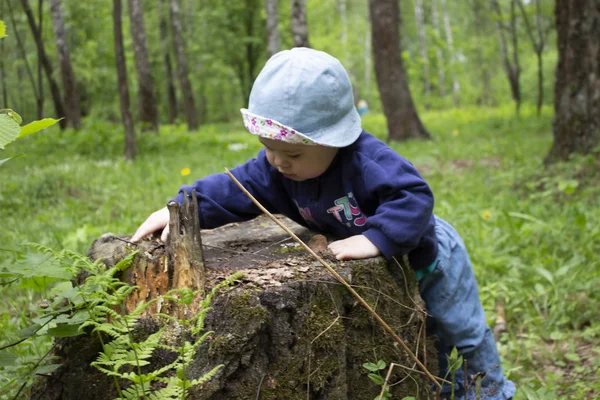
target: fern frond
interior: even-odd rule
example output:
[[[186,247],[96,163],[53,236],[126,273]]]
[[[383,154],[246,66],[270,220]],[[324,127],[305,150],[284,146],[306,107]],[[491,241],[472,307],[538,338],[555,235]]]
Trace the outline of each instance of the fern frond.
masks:
[[[216,375],[218,371],[224,367],[224,364],[220,364],[207,373],[205,374],[201,377],[190,381],[191,385],[192,386],[201,385],[209,381]]]

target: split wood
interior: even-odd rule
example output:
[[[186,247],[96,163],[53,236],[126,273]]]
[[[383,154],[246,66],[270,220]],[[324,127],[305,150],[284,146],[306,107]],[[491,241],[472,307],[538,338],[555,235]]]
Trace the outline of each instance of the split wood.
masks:
[[[438,392],[441,388],[441,384],[438,381],[421,362],[409,348],[406,344],[394,331],[348,283],[326,262],[279,220],[275,217],[257,200],[254,197],[231,173],[226,167],[225,172],[233,181],[251,200],[255,205],[277,224],[297,242],[302,246],[326,268],[367,310],[385,330],[404,350],[423,371],[428,378],[436,385]]]

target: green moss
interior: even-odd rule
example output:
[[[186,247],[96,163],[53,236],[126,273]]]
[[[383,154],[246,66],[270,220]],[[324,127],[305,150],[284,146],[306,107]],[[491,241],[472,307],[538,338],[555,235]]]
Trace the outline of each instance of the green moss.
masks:
[[[301,252],[306,250],[301,246],[282,246],[282,247],[274,249],[271,253],[276,253],[283,254]]]
[[[231,316],[237,322],[242,324],[251,321],[261,323],[267,320],[268,316],[268,311],[260,305],[257,297],[250,293],[244,293],[244,294],[237,296],[231,298],[231,306],[230,310]]]

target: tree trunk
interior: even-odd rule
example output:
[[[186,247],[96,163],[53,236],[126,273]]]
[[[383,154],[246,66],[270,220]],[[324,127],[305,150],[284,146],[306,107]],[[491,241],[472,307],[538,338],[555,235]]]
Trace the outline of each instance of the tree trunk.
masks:
[[[415,14],[418,32],[421,55],[423,66],[423,80],[425,100],[425,108],[428,109],[429,105],[430,88],[429,59],[427,48],[427,44],[425,26],[423,4],[423,0],[416,0],[415,5]]]
[[[81,116],[79,96],[75,74],[72,66],[66,34],[64,21],[61,8],[60,0],[50,0],[51,8],[51,14],[57,48],[58,57],[64,91],[64,99],[66,120],[68,125],[77,130],[81,128]]]
[[[484,23],[482,25],[483,15],[486,15],[485,8],[483,14],[481,0],[473,0],[473,9],[475,21],[475,35],[474,39],[475,49],[475,61],[481,72],[482,92],[480,102],[480,104],[487,106],[491,104],[491,89],[490,74],[487,62],[484,60],[481,41],[482,37],[486,36],[484,32]]]
[[[133,40],[134,56],[137,76],[138,88],[139,117],[143,131],[150,129],[158,133],[158,114],[155,89],[148,54],[146,35],[141,0],[129,0],[129,10],[131,34]]]
[[[126,61],[123,44],[122,23],[122,4],[121,0],[113,0],[113,27],[116,67],[118,79],[118,83],[120,106],[121,114],[125,132],[125,145],[124,156],[126,160],[132,160],[135,156],[136,151],[135,140],[135,135],[132,116],[130,109],[130,101],[127,77]]]
[[[372,70],[372,60],[371,37],[371,30],[368,26],[365,30],[364,47],[364,85],[365,89],[362,97],[371,105],[371,92]]]
[[[291,26],[292,30],[293,40],[294,47],[310,47],[308,35],[305,1],[306,0],[291,0]]]
[[[42,58],[39,49],[38,50],[37,75],[38,87],[37,110],[37,119],[40,120],[44,118],[44,96],[43,73],[43,68],[41,60]],[[44,34],[43,33],[43,0],[38,0],[38,16],[40,35]]]
[[[458,108],[460,101],[460,86],[457,75],[456,70],[456,64],[457,60],[456,53],[454,48],[453,37],[449,16],[446,5],[446,0],[441,0],[442,11],[447,43],[450,54],[453,84],[452,89],[454,106]]]
[[[252,221],[201,232],[204,251],[207,291],[236,272],[244,273],[234,287],[218,292],[205,319],[205,330],[214,332],[200,347],[186,372],[191,380],[200,376],[217,365],[223,365],[212,380],[203,385],[191,388],[187,398],[219,400],[283,399],[287,400],[326,399],[331,400],[374,399],[382,388],[370,381],[363,364],[385,360],[387,364],[414,365],[413,361],[374,320],[355,298],[306,252],[292,245],[287,236],[270,221],[260,217]],[[335,268],[424,363],[435,375],[437,359],[433,343],[424,337],[426,317],[414,273],[396,264],[388,265],[382,258],[334,263]],[[58,342],[57,350],[62,366],[49,377],[45,376],[31,391],[37,400],[80,400],[82,388],[93,382],[93,389],[86,392],[86,400],[105,400],[117,397],[112,377],[104,375],[88,365],[94,361],[101,346],[95,337],[79,336]],[[139,252],[124,278],[138,286],[137,298],[149,300],[173,286],[175,279],[169,285],[169,277],[177,275],[174,251],[157,244],[154,240],[143,240],[137,246]],[[430,383],[425,376],[404,368],[394,368],[389,382],[402,382],[390,387],[390,392],[397,400],[412,395],[422,400],[434,398]],[[106,265],[113,266],[131,251],[123,241],[113,235],[104,235],[93,244],[89,255],[94,260],[102,258]],[[142,337],[159,329],[166,321],[156,317],[141,320],[136,329],[136,337]],[[150,370],[162,367],[174,354],[161,349],[151,359]],[[165,341],[187,337],[183,325],[170,328],[166,325]],[[284,218],[284,223],[306,241],[310,232]],[[319,240],[312,241],[315,252],[326,251],[327,239],[318,234]],[[173,310],[164,305],[160,312],[173,315]],[[145,282],[158,283],[145,288]]]
[[[600,10],[595,0],[580,0],[578,1],[557,1],[555,6],[558,50],[559,56],[556,72],[555,94],[554,99],[555,115],[553,127],[554,143],[545,161],[567,160],[572,153],[592,153],[598,155],[597,149],[600,142],[600,41]]]
[[[507,45],[504,33],[505,28],[503,22],[502,12],[497,0],[492,0],[492,4],[497,14],[497,22],[496,22],[501,48],[503,64],[510,85],[512,97],[516,105],[516,111],[518,115],[520,110],[521,100],[520,85],[519,81],[520,69],[517,56],[516,55],[516,51],[513,52],[513,62],[512,64],[509,58]],[[511,26],[515,24],[514,19],[515,17],[513,12]],[[513,38],[513,45],[516,41],[516,38]],[[511,0],[511,6],[513,4]]]
[[[2,86],[2,103],[0,104],[0,108],[8,108],[8,96],[6,80],[6,71],[4,67],[5,51],[4,44],[5,40],[0,40],[0,79]],[[0,0],[0,14],[4,16],[4,1]]]
[[[442,49],[440,45],[436,43],[436,56],[438,68],[438,85],[439,93],[440,97],[445,97],[446,93],[445,88],[445,73],[446,67]],[[432,20],[433,30],[436,38],[436,42],[440,41],[441,41],[441,37],[439,23],[439,15],[437,9],[437,0],[432,0]]]
[[[193,91],[189,78],[189,71],[185,52],[180,19],[180,14],[178,0],[170,0],[170,4],[171,22],[174,46],[176,55],[177,69],[183,96],[184,107],[188,128],[190,131],[198,129],[198,122]]]
[[[59,87],[53,75],[53,69],[44,48],[41,33],[37,25],[32,11],[27,0],[21,0],[22,6],[26,14],[29,25],[35,40],[41,62],[43,66],[50,89],[55,109],[55,118],[65,117],[64,105],[60,93]],[[63,130],[67,125],[66,119],[61,119],[58,124]]]
[[[280,51],[280,37],[278,23],[278,0],[266,0],[267,28],[268,48],[267,46],[268,56],[270,57]]]
[[[18,29],[17,30],[18,25],[15,18],[13,10],[9,2],[9,12],[15,36],[17,42],[17,46],[21,55],[25,69],[29,78],[30,83],[36,100],[36,104],[40,105],[40,97],[35,79],[33,73],[32,69],[28,61],[26,49]]]
[[[160,17],[159,28],[160,32],[161,50],[163,54],[165,67],[165,76],[167,100],[168,120],[168,124],[173,124],[177,117],[177,101],[173,70],[171,60],[171,48],[169,45],[169,35],[167,17],[168,11],[165,11],[164,6],[165,0],[158,0],[158,6]]]
[[[388,126],[388,140],[404,140],[410,138],[432,138],[423,125],[415,108],[407,81],[401,55],[401,51],[399,31],[400,11],[397,0],[369,0],[369,8],[372,30],[372,44],[374,56],[375,71],[381,99]]]
[[[349,66],[348,41],[348,33],[347,10],[347,0],[337,0],[337,7],[340,17],[341,27],[340,40],[342,47],[342,62],[344,66]]]

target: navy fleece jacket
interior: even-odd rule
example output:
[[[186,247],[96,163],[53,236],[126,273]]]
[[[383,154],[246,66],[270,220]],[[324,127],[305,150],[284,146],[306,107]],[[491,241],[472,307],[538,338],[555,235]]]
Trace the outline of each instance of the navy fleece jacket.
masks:
[[[299,224],[344,238],[359,234],[365,235],[381,252],[388,260],[397,255],[408,255],[408,261],[414,269],[426,268],[434,262],[437,256],[437,243],[433,213],[434,200],[431,190],[412,164],[403,158],[381,141],[364,131],[353,145],[340,149],[330,167],[319,177],[301,182],[297,182],[286,178],[269,164],[263,148],[256,157],[230,171],[269,211],[285,215]],[[193,185],[181,187],[175,201],[183,203],[185,190],[189,194],[195,189],[199,202],[200,224],[202,228],[214,228],[228,223],[249,220],[262,213],[225,173],[209,176],[197,181]]]

